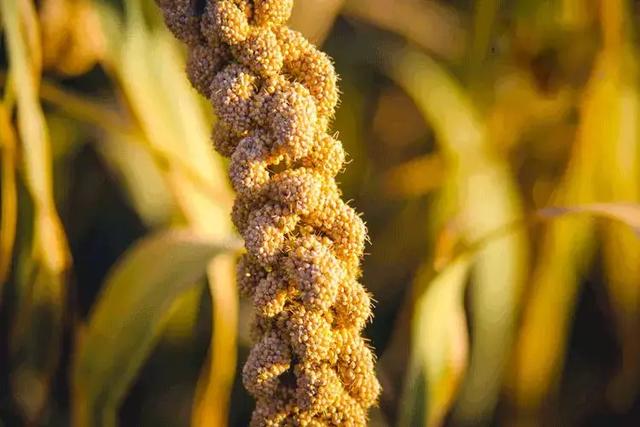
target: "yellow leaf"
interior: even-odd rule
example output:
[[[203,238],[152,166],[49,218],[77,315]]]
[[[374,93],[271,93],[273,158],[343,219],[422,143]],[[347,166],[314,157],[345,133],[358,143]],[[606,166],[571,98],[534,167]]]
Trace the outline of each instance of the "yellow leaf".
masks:
[[[461,258],[446,268],[428,284],[424,293],[416,303],[413,324],[412,342],[414,347],[411,357],[424,366],[428,391],[425,401],[426,415],[423,426],[438,426],[442,424],[455,396],[467,365],[468,341],[463,301],[465,288],[471,263],[468,258]],[[418,277],[419,282],[425,277]]]
[[[505,160],[499,157],[488,140],[484,125],[463,88],[436,62],[419,52],[408,50],[398,54],[394,59],[391,74],[415,101],[427,121],[433,128],[449,172],[445,189],[449,194],[444,204],[449,216],[442,219],[445,223],[452,217],[459,218],[462,241],[473,241],[489,232],[508,225],[522,217],[521,204],[515,183]],[[526,274],[527,242],[523,232],[515,232],[495,240],[481,249],[474,261],[471,297],[475,338],[471,346],[471,363],[462,386],[458,416],[467,422],[477,422],[490,416],[497,401],[513,338],[519,298]],[[452,399],[441,400],[450,404]]]
[[[23,0],[10,0],[0,2],[0,10],[4,25],[8,50],[9,68],[18,109],[17,126],[20,139],[18,150],[23,161],[24,180],[34,205],[34,233],[31,248],[34,265],[34,277],[26,282],[18,282],[22,288],[15,303],[17,316],[12,327],[11,352],[13,366],[12,385],[21,411],[29,423],[36,423],[46,402],[50,379],[58,361],[65,296],[64,274],[71,262],[62,225],[56,211],[53,194],[51,150],[47,126],[39,101],[38,92],[41,64],[38,28],[33,3]],[[29,395],[30,384],[38,384]]]

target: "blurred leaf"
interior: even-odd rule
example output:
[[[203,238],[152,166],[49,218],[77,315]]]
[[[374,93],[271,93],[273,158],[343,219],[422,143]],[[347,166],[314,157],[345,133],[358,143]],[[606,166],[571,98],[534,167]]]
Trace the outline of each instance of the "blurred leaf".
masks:
[[[471,265],[470,259],[461,257],[432,279],[428,270],[422,271],[416,279],[418,284],[426,285],[426,289],[416,302],[413,322],[411,366],[410,371],[416,374],[424,373],[426,381],[426,393],[422,396],[413,394],[420,390],[405,390],[405,399],[413,400],[414,405],[404,405],[399,426],[412,426],[416,425],[433,426],[442,425],[445,417],[455,397],[467,363],[468,351],[468,338],[463,303],[464,291]],[[427,409],[423,420],[416,419],[415,414],[419,412],[420,405]],[[410,375],[408,382],[416,382]]]
[[[167,204],[172,197],[171,191],[159,178],[171,168],[177,169],[201,195],[205,196],[213,202],[227,203],[227,198],[219,181],[212,180],[210,171],[204,174],[197,170],[189,159],[182,159],[150,143],[142,133],[117,112],[97,101],[62,88],[50,80],[43,80],[40,93],[42,100],[58,108],[71,117],[100,128],[106,132],[106,141],[100,141],[97,149],[122,178],[125,185],[139,214],[151,224],[159,224],[162,220],[170,217]],[[152,208],[152,203],[158,211],[151,212]],[[155,170],[143,172],[150,168]],[[171,205],[175,204],[172,200]]]
[[[35,80],[39,80],[42,70],[42,61],[41,32],[38,21],[34,3],[28,0],[17,0],[18,13],[20,18],[20,29],[24,37],[25,47],[25,54],[31,66],[32,75]]]
[[[204,288],[203,284],[199,284],[177,298],[171,306],[167,315],[167,321],[163,333],[164,338],[169,342],[177,347],[188,345],[193,345],[194,341],[192,339],[197,331],[196,330],[200,305]]]
[[[601,167],[598,171],[602,199],[610,200],[623,200],[636,203],[640,202],[640,131],[638,123],[640,118],[640,99],[638,93],[638,64],[635,47],[631,42],[629,25],[632,21],[629,16],[628,3],[619,1],[602,2],[600,12],[603,29],[604,47],[608,62],[616,67],[611,72],[616,72],[617,84],[612,94],[610,109],[613,113],[608,128],[608,135],[601,136],[606,143],[601,148]],[[603,255],[609,295],[614,312],[618,339],[621,345],[621,362],[609,385],[608,398],[612,406],[619,412],[626,411],[637,398],[640,382],[640,343],[637,339],[637,329],[640,324],[640,253],[640,212],[630,213],[635,223],[635,236],[625,227],[615,224],[607,224],[603,229]]]
[[[545,397],[552,394],[558,384],[570,321],[574,310],[579,285],[593,251],[593,219],[586,217],[563,221],[555,221],[545,230],[532,280],[528,303],[523,314],[522,325],[516,347],[510,387],[517,404],[526,412],[539,410]],[[597,182],[598,151],[602,144],[601,135],[610,122],[610,75],[605,70],[607,66],[606,62],[598,62],[592,72],[592,77],[582,98],[580,122],[569,164],[550,204],[560,206],[579,206],[597,202],[596,186]],[[605,212],[601,207],[593,210],[599,214],[609,215],[621,209]]]
[[[0,5],[7,43],[10,68],[18,110],[17,121],[20,140],[19,152],[23,161],[24,180],[34,204],[34,232],[31,255],[35,264],[32,273],[32,279],[17,285],[15,307],[16,318],[11,331],[11,356],[14,369],[11,380],[16,400],[25,418],[30,422],[36,422],[46,402],[51,376],[57,365],[60,345],[65,287],[64,274],[71,262],[63,229],[55,207],[53,194],[51,149],[47,127],[38,97],[41,62],[39,30],[33,4],[27,1],[3,1]]]
[[[477,241],[469,244],[461,252],[459,247],[460,231],[454,223],[446,227],[440,235],[436,251],[436,260],[446,264],[441,265],[441,272],[426,287],[426,291],[415,304],[416,316],[414,320],[413,349],[412,360],[419,365],[423,360],[424,366],[412,366],[411,371],[415,376],[422,368],[427,376],[427,387],[428,397],[424,406],[428,408],[429,420],[425,425],[440,425],[453,399],[466,359],[466,347],[459,343],[460,336],[465,333],[463,291],[469,269],[475,256],[493,241],[515,232],[524,225],[531,225],[538,220],[556,220],[573,215],[600,216],[623,223],[631,227],[640,235],[640,204],[604,203],[571,207],[555,207],[538,210],[529,221],[519,221],[491,232]],[[419,401],[405,407],[401,425],[412,425],[413,414]],[[425,282],[429,275],[423,271],[417,277],[417,283]],[[455,344],[455,352],[445,344],[450,340]],[[409,378],[410,383],[415,383],[415,379]],[[433,342],[442,344],[437,346]]]
[[[52,192],[51,167],[51,156],[47,126],[38,99],[38,81],[34,75],[34,71],[39,69],[38,65],[32,66],[27,55],[23,36],[20,31],[20,21],[15,1],[3,2],[2,10],[6,29],[6,35],[9,47],[11,69],[16,87],[18,110],[18,128],[23,146],[21,151],[25,167],[25,180],[36,205],[36,255],[53,273],[62,273],[68,264],[69,258],[63,231],[55,210]]]
[[[462,87],[438,64],[427,56],[412,50],[407,50],[395,56],[391,74],[413,99],[435,131],[437,141],[443,153],[447,167],[450,171],[445,189],[449,194],[445,200],[450,212],[446,213],[460,219],[460,227],[464,240],[471,241],[521,218],[522,214],[518,192],[505,160],[492,151],[492,145],[488,142],[484,125]],[[519,298],[526,274],[527,250],[526,235],[520,231],[492,241],[479,252],[473,267],[474,286],[471,288],[474,338],[471,348],[470,365],[462,387],[457,414],[465,422],[485,420],[490,416],[496,404],[514,333]]]
[[[577,145],[564,182],[558,193],[557,204],[575,204],[614,199],[631,201],[637,198],[637,174],[633,165],[637,160],[637,110],[633,86],[636,78],[634,67],[628,68],[624,56],[623,1],[602,1],[600,10],[603,29],[603,49],[597,57],[591,73],[591,77],[583,95]],[[544,399],[553,394],[559,381],[567,337],[567,330],[576,301],[577,289],[593,244],[590,223],[573,221],[551,228],[542,246],[542,253],[532,289],[531,303],[525,315],[513,378],[517,401],[526,411],[540,410]],[[623,368],[628,376],[614,398],[616,405],[630,396],[624,389],[637,380],[637,363],[628,364],[630,353],[637,352],[636,324],[631,325],[633,345],[629,346],[629,325],[619,321],[631,313],[623,300],[630,297],[637,313],[637,276],[621,280],[617,274],[609,286],[623,344]],[[604,206],[596,203],[589,211],[627,223],[638,233],[638,208],[632,205]],[[638,253],[632,250],[616,257],[614,269],[621,272],[620,260]],[[611,257],[611,236],[605,242],[605,256]],[[618,175],[617,169],[623,169],[622,175]]]
[[[141,241],[124,255],[108,276],[98,301],[93,309],[87,327],[79,337],[79,345],[74,356],[73,381],[74,426],[114,426],[118,407],[127,390],[156,341],[172,302],[191,287],[205,272],[213,256],[238,249],[236,243],[220,243],[210,239],[205,239],[191,231],[170,231],[154,235]]]
[[[1,170],[1,186],[0,200],[1,206],[0,215],[0,305],[2,301],[3,286],[8,277],[10,270],[16,231],[17,213],[16,165],[17,161],[16,156],[16,146],[15,133],[10,120],[8,112],[5,107],[5,105],[0,103],[0,152],[2,157]]]
[[[209,265],[207,272],[211,294],[212,308],[212,334],[208,357],[208,364],[203,367],[198,382],[192,413],[192,426],[197,427],[223,427],[228,425],[228,415],[230,408],[230,393],[235,377],[237,328],[238,304],[238,297],[235,285],[235,260],[229,256],[220,256]]]
[[[118,81],[140,129],[141,141],[153,154],[162,152],[165,163],[159,164],[179,209],[179,214],[194,230],[213,238],[223,238],[232,232],[230,213],[232,197],[219,160],[214,156],[210,142],[210,131],[197,94],[189,85],[184,72],[184,59],[173,36],[163,27],[149,27],[143,18],[140,1],[126,2],[126,16],[121,20],[113,10],[103,9],[103,26],[109,35],[108,39],[119,40],[123,43],[111,44],[105,61]],[[226,426],[230,395],[236,368],[237,292],[235,288],[233,258],[222,256],[212,262],[207,270],[212,300],[212,331],[209,366],[202,369],[192,413],[193,425],[214,426]]]

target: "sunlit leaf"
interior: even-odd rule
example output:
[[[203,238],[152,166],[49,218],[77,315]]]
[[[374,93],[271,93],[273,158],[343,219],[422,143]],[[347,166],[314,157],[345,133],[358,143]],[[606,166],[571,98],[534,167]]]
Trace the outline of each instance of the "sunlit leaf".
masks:
[[[395,56],[391,74],[415,101],[427,121],[432,127],[450,173],[445,189],[449,194],[449,215],[458,218],[463,240],[472,241],[486,233],[509,224],[522,217],[519,196],[505,161],[493,151],[482,122],[462,87],[438,64],[427,56],[414,51],[405,51]],[[482,249],[474,260],[472,295],[474,339],[471,346],[470,365],[462,385],[458,415],[467,422],[485,419],[490,416],[496,404],[514,333],[517,306],[526,273],[527,245],[523,232],[516,232],[493,241]],[[447,413],[445,408],[438,408],[439,412]],[[435,391],[429,395],[437,396]]]
[[[574,310],[579,285],[587,263],[593,253],[593,219],[585,216],[579,216],[569,221],[554,221],[545,231],[539,251],[539,256],[533,274],[528,303],[524,310],[521,329],[516,347],[510,389],[518,405],[526,411],[539,409],[543,400],[558,384],[572,314]],[[610,111],[607,105],[611,83],[602,67],[607,63],[601,62],[596,67],[582,100],[580,124],[572,150],[570,163],[550,204],[560,206],[578,206],[595,203],[597,199],[595,185],[597,181],[598,149],[602,142],[599,136],[600,124],[608,123],[607,115]]]
[[[41,66],[40,39],[34,7],[31,2],[3,1],[0,5],[7,44],[10,69],[17,105],[17,126],[20,139],[19,151],[23,164],[22,170],[25,182],[34,206],[34,233],[31,247],[34,264],[31,280],[20,282],[21,289],[16,290],[16,315],[11,333],[11,363],[14,367],[11,378],[14,396],[23,415],[29,422],[36,422],[46,402],[51,376],[57,365],[62,329],[62,316],[65,298],[65,281],[64,274],[70,263],[70,259],[64,232],[54,204],[52,176],[52,157],[47,125],[39,102],[38,93]]]
[[[411,357],[411,371],[425,376],[426,387],[405,390],[405,398],[413,400],[412,404],[404,405],[400,426],[412,426],[416,425],[433,426],[441,425],[455,397],[467,363],[468,341],[463,303],[464,291],[471,265],[470,258],[460,258],[432,279],[428,270],[418,275],[417,281],[427,288],[416,302],[414,318],[412,322],[412,337],[413,349]],[[424,408],[425,412],[422,419],[417,419],[416,415],[422,414],[420,407]],[[418,384],[420,379],[408,379]]]
[[[217,255],[237,249],[237,245],[233,243],[222,243],[202,238],[192,232],[182,231],[168,231],[146,238],[128,251],[110,273],[89,319],[88,325],[79,338],[79,345],[74,356],[73,382],[74,400],[74,420],[77,426],[114,426],[119,405],[141,366],[157,340],[167,313],[173,301],[196,283],[198,278],[204,276],[212,258]]]
[[[603,2],[600,10],[603,28],[604,45],[608,62],[616,66],[617,88],[613,93],[610,108],[614,115],[606,128],[609,134],[601,136],[606,143],[602,145],[600,176],[602,198],[606,200],[622,200],[640,203],[640,130],[638,123],[640,116],[640,98],[638,94],[638,65],[636,51],[630,40],[630,31],[627,27],[629,21],[625,14],[628,5],[621,1]],[[620,367],[613,377],[607,390],[610,403],[619,412],[626,411],[637,398],[640,382],[640,343],[637,339],[637,328],[640,323],[640,240],[640,209],[635,212],[622,212],[625,225],[632,225],[635,235],[626,227],[615,223],[603,226],[603,254],[608,292],[614,314],[621,355]]]

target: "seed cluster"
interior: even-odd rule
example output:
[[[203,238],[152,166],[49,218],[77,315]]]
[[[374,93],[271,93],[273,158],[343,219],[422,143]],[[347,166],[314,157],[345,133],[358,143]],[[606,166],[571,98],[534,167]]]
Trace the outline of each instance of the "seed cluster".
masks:
[[[158,0],[168,26],[189,48],[187,73],[194,87],[211,101],[219,119],[213,133],[214,145],[220,153],[230,158],[230,178],[237,195],[232,214],[234,223],[245,240],[247,252],[238,264],[238,283],[242,292],[253,299],[255,310],[253,333],[256,342],[243,369],[243,385],[257,400],[251,426],[365,426],[367,418],[367,409],[376,402],[381,389],[374,373],[374,356],[360,333],[371,314],[370,297],[358,281],[366,234],[365,225],[356,212],[342,200],[335,178],[344,166],[345,155],[341,143],[327,133],[338,99],[337,78],[330,58],[318,50],[301,35],[285,26],[291,12],[294,0]]]

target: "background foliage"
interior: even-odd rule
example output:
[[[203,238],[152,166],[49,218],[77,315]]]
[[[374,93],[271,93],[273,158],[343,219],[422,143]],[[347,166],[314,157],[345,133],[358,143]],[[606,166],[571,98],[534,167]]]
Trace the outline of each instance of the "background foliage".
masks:
[[[371,426],[506,425],[637,425],[640,420],[640,113],[637,28],[640,5],[628,0],[298,0],[292,24],[330,53],[341,76],[342,102],[334,125],[352,159],[340,185],[368,222],[372,244],[364,264],[364,282],[376,298],[375,319],[366,331],[379,358],[378,375],[385,389],[379,407],[372,413]],[[91,426],[244,426],[253,406],[235,374],[248,354],[250,302],[237,299],[233,264],[241,245],[228,219],[233,197],[225,176],[225,162],[212,151],[208,133],[215,116],[184,78],[184,51],[165,29],[154,4],[148,0],[3,0],[0,4],[2,43],[0,47],[0,425]]]

